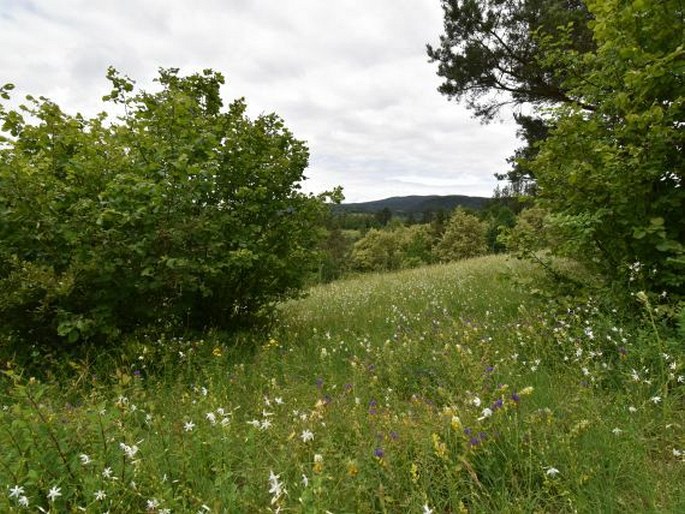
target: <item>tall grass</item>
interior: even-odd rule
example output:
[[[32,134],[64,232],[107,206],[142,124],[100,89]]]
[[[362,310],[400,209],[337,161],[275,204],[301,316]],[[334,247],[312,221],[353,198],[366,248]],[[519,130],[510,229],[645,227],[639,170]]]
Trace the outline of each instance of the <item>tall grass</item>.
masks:
[[[85,362],[63,363],[71,379],[37,380],[10,362],[4,370],[0,440],[4,450],[0,457],[0,511],[103,512],[351,512],[685,512],[685,428],[682,342],[657,335],[658,326],[619,318],[602,300],[589,298],[571,304],[552,302],[534,293],[542,280],[528,264],[491,257],[385,275],[371,275],[314,288],[306,298],[281,305],[277,323],[266,332],[184,339],[145,338],[129,341],[122,353]]]

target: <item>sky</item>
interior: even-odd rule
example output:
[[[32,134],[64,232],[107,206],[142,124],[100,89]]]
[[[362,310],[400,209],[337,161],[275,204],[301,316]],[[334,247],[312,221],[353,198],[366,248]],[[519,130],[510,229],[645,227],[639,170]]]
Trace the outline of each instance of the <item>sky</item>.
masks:
[[[497,183],[494,173],[508,170],[506,160],[520,144],[515,135],[516,127],[509,114],[488,125],[481,124],[465,107],[441,95],[437,90],[441,80],[426,54],[426,43],[437,44],[442,30],[442,11],[439,0],[173,0],[0,0],[0,84],[15,83],[14,100],[28,94],[47,96],[68,113],[90,115],[110,108],[100,100],[111,89],[104,75],[110,65],[136,81],[136,86],[149,91],[156,89],[153,80],[160,67],[176,67],[185,75],[207,68],[223,73],[227,82],[222,92],[225,105],[235,98],[245,97],[250,116],[276,112],[298,139],[306,141],[311,154],[303,189],[314,194],[342,185],[346,202],[368,201],[392,196],[459,194],[490,197]]]

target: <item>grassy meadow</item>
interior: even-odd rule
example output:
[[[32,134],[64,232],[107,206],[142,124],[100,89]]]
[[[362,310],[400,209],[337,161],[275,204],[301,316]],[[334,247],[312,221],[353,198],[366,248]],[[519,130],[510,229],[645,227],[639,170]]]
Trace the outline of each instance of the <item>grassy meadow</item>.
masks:
[[[119,351],[58,364],[36,351],[34,363],[3,362],[0,434],[0,512],[301,513],[437,513],[685,512],[685,376],[683,343],[660,329],[657,313],[645,302],[643,318],[625,317],[602,297],[557,301],[541,294],[543,277],[531,264],[494,256],[388,274],[367,275],[313,288],[305,298],[280,305],[277,318],[269,330],[175,338],[149,334],[130,341]]]

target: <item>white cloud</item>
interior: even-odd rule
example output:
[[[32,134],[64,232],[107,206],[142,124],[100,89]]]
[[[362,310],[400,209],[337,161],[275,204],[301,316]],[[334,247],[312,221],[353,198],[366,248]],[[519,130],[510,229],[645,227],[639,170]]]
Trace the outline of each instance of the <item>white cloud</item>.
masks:
[[[229,0],[148,0],[144,2],[121,0],[40,2],[0,0],[0,82],[15,82],[18,92],[49,96],[67,110],[91,114],[107,108],[99,100],[110,88],[104,77],[107,66],[113,65],[144,88],[154,87],[152,81],[159,67],[178,67],[187,73],[210,67],[226,75],[225,100],[245,96],[251,115],[276,111],[299,138],[307,141],[312,155],[304,189],[316,192],[342,184],[349,202],[408,194],[468,194],[488,196],[496,184],[492,174],[506,170],[505,158],[517,147],[513,122],[483,126],[462,107],[437,93],[436,65],[427,62],[425,43],[436,42],[442,29],[442,14],[438,0],[341,0],[333,3],[316,0]]]

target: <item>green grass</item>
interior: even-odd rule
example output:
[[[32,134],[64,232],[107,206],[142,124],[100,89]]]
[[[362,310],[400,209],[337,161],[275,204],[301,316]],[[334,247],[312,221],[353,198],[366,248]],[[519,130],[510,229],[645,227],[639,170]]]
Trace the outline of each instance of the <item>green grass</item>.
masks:
[[[129,342],[120,353],[85,362],[64,363],[62,376],[36,381],[10,362],[5,369],[0,429],[0,511],[22,511],[19,500],[52,512],[205,512],[436,512],[685,512],[685,459],[685,428],[682,342],[658,336],[639,320],[622,320],[598,299],[565,305],[535,294],[543,278],[529,264],[489,256],[459,263],[341,281],[312,289],[306,298],[280,305],[277,321],[268,332],[185,339],[143,338]],[[59,488],[60,496],[47,497],[51,488]]]

